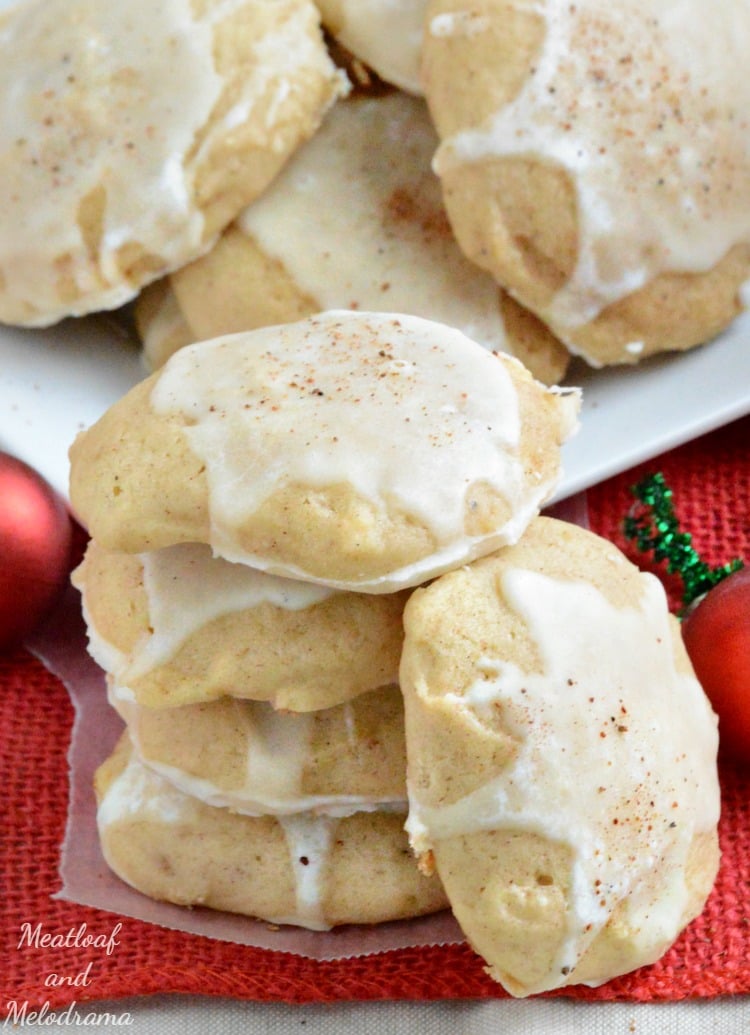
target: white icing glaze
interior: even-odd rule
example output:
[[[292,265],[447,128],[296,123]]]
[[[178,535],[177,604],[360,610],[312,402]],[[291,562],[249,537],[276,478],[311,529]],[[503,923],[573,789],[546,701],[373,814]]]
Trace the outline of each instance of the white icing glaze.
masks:
[[[275,561],[247,554],[236,532],[268,497],[285,484],[297,483],[316,488],[347,484],[383,512],[390,501],[427,525],[438,543],[436,554],[404,570],[355,584],[379,593],[422,581],[426,576],[517,537],[555,485],[524,482],[520,453],[519,402],[506,364],[452,328],[417,318],[374,313],[328,312],[299,323],[228,336],[181,349],[165,365],[151,392],[151,405],[159,415],[183,417],[190,448],[207,466],[212,549],[220,556],[270,570],[281,570]],[[492,535],[474,539],[464,533],[465,493],[475,480],[492,486],[511,503],[512,517]],[[569,433],[575,425],[578,396],[560,396],[560,418]],[[284,573],[306,579],[307,573],[286,567]]]
[[[438,38],[459,37],[470,37],[487,30],[491,24],[490,20],[487,16],[471,10],[446,12],[432,17],[429,22],[428,29],[430,35]]]
[[[102,797],[97,809],[97,823],[100,831],[119,822],[128,820],[137,816],[143,819],[172,824],[197,818],[199,806],[190,798],[143,764],[132,755],[126,766],[111,783]]]
[[[326,869],[330,859],[332,843],[337,824],[334,818],[298,814],[278,818],[287,840],[290,861],[295,879],[296,912],[293,917],[275,918],[276,923],[290,923],[316,930],[329,930],[331,925],[325,919],[324,904]]]
[[[287,843],[295,885],[296,911],[290,916],[268,918],[270,922],[299,925],[315,930],[329,930],[331,925],[326,922],[323,909],[327,866],[329,862],[333,838],[338,821],[331,817],[312,816],[303,813],[278,818]],[[169,824],[200,823],[200,805],[133,757],[105,792],[97,809],[97,825],[102,835],[109,826],[136,818]]]
[[[0,270],[10,297],[32,307],[28,322],[49,323],[68,314],[118,306],[134,295],[136,288],[123,282],[120,249],[135,241],[167,270],[194,257],[211,242],[203,240],[204,219],[191,195],[195,169],[216,138],[247,119],[270,89],[281,99],[289,89],[289,54],[294,50],[296,63],[327,67],[325,53],[309,37],[311,11],[302,5],[276,30],[256,38],[234,108],[204,131],[225,84],[213,65],[214,27],[240,7],[266,6],[274,0],[217,0],[203,17],[195,17],[190,0],[165,0],[157,5],[140,0],[123,3],[77,2],[73,14],[69,0],[36,0],[19,5],[0,25],[0,192],[6,201],[0,231]],[[94,251],[85,239],[78,221],[81,201],[100,188],[106,192],[100,240]],[[65,272],[82,298],[71,303],[59,294],[57,259],[67,255]]]
[[[339,308],[409,313],[449,324],[491,349],[508,351],[496,281],[465,258],[447,223],[439,181],[430,168],[438,141],[423,101],[396,93],[382,97],[356,100],[334,106],[317,134],[300,149],[270,188],[241,214],[237,224],[268,254],[280,261],[298,286],[324,310]]]
[[[312,713],[280,713],[270,706],[252,708],[252,724],[245,724],[247,747],[246,786],[256,793],[260,799],[276,804],[277,808],[270,807],[267,811],[277,811],[279,805],[283,807],[279,811],[305,811],[305,805],[295,808],[295,802],[302,798],[302,783],[305,767],[310,757],[310,745],[314,721]],[[248,715],[248,710],[237,707],[237,715]]]
[[[290,611],[304,610],[325,600],[335,591],[323,586],[282,578],[212,556],[210,548],[202,544],[180,544],[140,555],[152,633],[134,649],[129,668],[122,674],[125,679],[137,677],[170,659],[187,639],[201,628],[221,616],[255,608],[263,604]]]
[[[104,670],[114,674],[121,685],[141,677],[156,667],[169,661],[189,638],[210,622],[224,615],[252,609],[265,604],[285,610],[304,610],[330,597],[335,590],[311,583],[282,578],[211,556],[210,548],[202,544],[181,544],[139,555],[143,568],[143,583],[147,598],[149,631],[134,646],[129,655],[118,650],[99,633],[87,602],[85,580],[75,573],[72,581],[82,593],[84,616],[88,631],[90,653]]]
[[[503,593],[511,608],[522,617],[540,654],[543,674],[527,674],[503,659],[484,658],[477,680],[465,696],[451,695],[455,707],[481,728],[483,715],[500,706],[505,727],[518,738],[518,757],[498,777],[452,805],[431,808],[421,804],[411,787],[408,831],[417,850],[425,851],[442,838],[496,828],[529,831],[569,847],[572,854],[571,889],[565,934],[547,978],[528,992],[559,986],[563,967],[572,969],[618,905],[624,901],[646,964],[655,959],[678,933],[686,898],[685,860],[694,833],[715,828],[719,813],[716,720],[695,677],[675,670],[664,590],[653,576],[643,576],[643,599],[640,608],[615,608],[590,584],[557,581],[536,572],[510,568],[502,578]]]
[[[750,142],[747,113],[750,109],[750,82],[745,73],[745,56],[750,49],[750,17],[745,0],[728,0],[712,8],[709,32],[703,5],[696,0],[679,0],[667,5],[655,0],[603,5],[596,0],[520,2],[514,5],[545,20],[544,44],[520,93],[481,127],[460,132],[444,143],[435,161],[438,173],[457,162],[472,162],[487,156],[527,156],[562,166],[569,173],[578,199],[579,250],[576,270],[545,311],[559,332],[589,322],[607,305],[631,293],[664,271],[701,272],[713,267],[735,243],[750,241]]]
[[[643,350],[646,344],[642,341],[632,341],[624,346],[625,351],[631,354],[635,355],[639,355]]]
[[[352,701],[350,700],[342,704],[347,741],[351,749],[356,746],[357,740],[357,735],[354,708]]]
[[[335,33],[337,39],[384,80],[413,94],[422,94],[420,71],[424,16],[427,0],[317,0],[324,20]]]

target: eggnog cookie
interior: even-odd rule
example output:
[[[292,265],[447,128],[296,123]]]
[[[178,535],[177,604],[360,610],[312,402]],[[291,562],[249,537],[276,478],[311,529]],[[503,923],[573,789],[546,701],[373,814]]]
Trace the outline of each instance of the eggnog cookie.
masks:
[[[263,196],[246,208],[208,254],[170,275],[167,287],[161,281],[139,300],[135,314],[149,364],[154,370],[180,345],[261,326],[289,322],[320,311],[339,309],[409,313],[455,326],[486,347],[515,354],[537,378],[550,385],[562,379],[570,354],[535,317],[514,318],[518,305],[497,287],[495,280],[464,257],[452,234],[431,162],[438,142],[423,101],[395,91],[385,95],[352,98],[333,107],[316,135],[301,148]]]
[[[389,592],[418,583],[519,537],[524,527],[553,492],[560,474],[559,445],[575,428],[579,395],[543,388],[515,359],[489,352],[452,328],[411,316],[333,311],[293,324],[215,339],[181,349],[156,373],[121,398],[93,427],[79,436],[71,448],[71,501],[92,536],[108,549],[137,553],[183,542],[207,542],[217,555],[277,574],[367,592]]]
[[[739,0],[720,5],[707,33],[704,5],[693,1],[679,5],[679,16],[657,0],[628,0],[622,3],[504,0],[429,0],[424,43],[424,89],[443,142],[435,160],[451,222],[464,251],[541,318],[568,347],[595,365],[634,362],[658,351],[686,349],[707,340],[730,322],[740,309],[739,290],[750,274],[750,154],[747,124],[736,115],[750,107],[744,56],[750,47],[750,10]]]
[[[150,708],[168,708],[210,701],[224,696],[268,702],[279,710],[308,711],[329,707],[396,680],[403,636],[402,613],[407,594],[361,595],[271,575],[211,556],[209,547],[199,544],[181,544],[143,555],[110,554],[91,542],[83,562],[73,575],[73,582],[81,590],[92,656],[136,702]]]
[[[327,53],[313,0],[213,0],[92,4],[84,0],[29,0],[12,8],[0,22],[0,195],[5,199],[0,240],[0,321],[43,326],[69,316],[122,305],[143,285],[202,254],[237,213],[266,187],[295,148],[315,130],[325,110],[343,89],[341,76]]]
[[[171,277],[165,277],[148,285],[141,291],[133,308],[133,315],[136,332],[143,345],[143,357],[148,370],[158,369],[178,349],[199,340],[186,320],[171,286]],[[209,254],[221,246],[225,238],[233,233],[230,226],[220,236]]]
[[[124,881],[151,898],[188,906],[197,905],[253,916],[274,923],[292,924],[320,930],[347,923],[367,924],[422,915],[442,909],[447,904],[438,879],[422,876],[409,850],[403,827],[403,814],[388,812],[360,812],[344,818],[300,814],[284,817],[251,817],[212,807],[182,793],[136,760],[125,737],[114,753],[97,771],[98,824],[103,854],[109,866]]]
[[[411,597],[405,613],[406,636],[400,675],[405,700],[410,812],[407,828],[426,869],[435,866],[466,936],[507,990],[519,997],[573,983],[597,984],[658,959],[703,907],[718,869],[717,721],[690,667],[676,620],[669,614],[662,586],[655,577],[639,572],[613,545],[573,525],[539,517],[515,545],[443,577]]]
[[[281,815],[300,811],[339,815],[389,808],[406,810],[406,785],[402,698],[398,686],[382,687],[336,707],[308,713],[279,713],[266,703],[225,698],[210,703],[156,710],[137,705],[126,689],[110,685],[110,701],[127,724],[133,746],[140,760],[182,791],[208,804],[251,815]]]
[[[396,3],[391,0],[316,0],[324,24],[332,36],[384,80],[413,94],[421,94],[420,67],[424,17],[427,0],[400,0]]]

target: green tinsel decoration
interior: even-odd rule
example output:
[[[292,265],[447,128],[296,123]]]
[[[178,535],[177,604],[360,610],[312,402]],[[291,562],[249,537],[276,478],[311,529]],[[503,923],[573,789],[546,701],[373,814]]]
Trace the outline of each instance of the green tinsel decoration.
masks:
[[[678,574],[682,580],[684,591],[681,603],[686,607],[703,595],[719,582],[743,566],[742,560],[737,558],[726,564],[712,568],[702,561],[692,544],[691,534],[679,530],[679,523],[672,504],[672,490],[668,488],[663,475],[659,472],[648,476],[630,489],[638,501],[624,520],[624,533],[627,538],[634,541],[641,552],[652,552],[656,562],[666,560],[668,574]]]

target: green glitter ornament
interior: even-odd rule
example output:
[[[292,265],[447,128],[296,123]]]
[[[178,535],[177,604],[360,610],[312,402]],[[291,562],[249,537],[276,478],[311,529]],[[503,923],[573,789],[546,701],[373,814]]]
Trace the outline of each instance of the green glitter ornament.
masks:
[[[742,559],[737,558],[723,565],[711,568],[700,557],[692,545],[691,534],[681,531],[672,502],[673,491],[667,486],[663,474],[658,472],[648,476],[633,486],[631,490],[637,501],[624,521],[624,535],[630,540],[634,541],[640,551],[652,554],[657,562],[666,561],[668,574],[676,574],[681,578],[684,590],[682,600],[685,609],[729,575],[743,567]]]

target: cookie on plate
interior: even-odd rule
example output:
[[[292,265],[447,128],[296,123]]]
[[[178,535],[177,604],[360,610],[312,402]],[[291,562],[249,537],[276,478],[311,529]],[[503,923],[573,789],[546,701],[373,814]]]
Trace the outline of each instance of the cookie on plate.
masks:
[[[316,0],[324,25],[334,38],[385,81],[413,94],[421,94],[420,68],[424,15],[427,0],[399,0],[398,4],[389,0]]]
[[[218,338],[181,349],[158,371],[124,396],[71,446],[71,498],[73,507],[95,540],[107,549],[137,553],[183,542],[206,542],[218,556],[277,574],[365,592],[387,592],[413,585],[515,539],[553,492],[560,476],[560,445],[576,427],[579,393],[545,389],[513,358],[489,352],[454,329],[413,316],[347,312],[327,312],[297,323]]]
[[[91,654],[119,687],[126,687],[136,703],[155,709],[209,702],[225,695],[266,702],[281,710],[308,711],[329,707],[396,680],[403,637],[402,615],[407,593],[364,596],[270,575],[211,556],[209,547],[191,542],[140,555],[109,553],[92,541],[72,580],[81,592]]]
[[[137,704],[127,690],[110,683],[109,700],[126,723],[137,758],[177,788],[207,804],[249,815],[282,815],[300,811],[342,816],[356,812],[387,809],[406,810],[406,775],[402,698],[398,686],[381,687],[335,707],[307,713],[278,713],[269,704],[226,697],[209,703],[155,710]]]
[[[690,666],[676,619],[669,613],[663,588],[654,576],[639,572],[614,545],[576,526],[538,517],[517,544],[442,577],[412,595],[406,609],[401,681],[405,701],[410,813],[406,829],[426,869],[436,868],[464,934],[488,963],[490,973],[513,995],[521,996],[576,983],[597,984],[658,959],[705,904],[718,868],[717,721]]]
[[[562,380],[570,355],[539,320],[523,310],[484,272],[464,256],[453,235],[444,210],[439,182],[430,166],[438,141],[422,100],[395,91],[375,96],[355,96],[334,106],[313,138],[300,148],[264,195],[245,209],[209,253],[149,287],[136,303],[136,320],[150,367],[155,370],[181,345],[262,326],[294,321],[319,311],[345,309],[409,313],[455,326],[484,346],[516,355],[538,379],[552,385]]]
[[[750,13],[745,3],[731,0],[718,9],[708,34],[699,4],[681,10],[679,24],[659,0],[636,0],[604,6],[592,0],[572,4],[558,0],[533,5],[512,0],[429,0],[424,45],[424,88],[442,143],[435,160],[452,226],[466,253],[544,321],[561,341],[593,365],[632,363],[656,352],[686,349],[706,341],[728,325],[741,309],[740,290],[750,273],[750,166],[747,125],[736,119],[750,104],[743,56],[750,46]]]
[[[0,194],[5,199],[0,242],[0,322],[44,326],[68,316],[117,307],[133,297],[142,286],[202,254],[236,214],[266,187],[295,148],[315,131],[325,111],[345,87],[327,52],[313,0],[242,0],[228,5],[215,0],[175,0],[157,5],[138,0],[123,4],[93,4],[80,0],[28,0],[5,13],[0,22]]]
[[[196,905],[243,914],[274,923],[292,924],[319,930],[350,923],[369,924],[424,915],[445,908],[446,900],[438,878],[423,876],[411,854],[403,828],[404,815],[394,812],[361,812],[342,818],[301,813],[285,817],[249,817],[205,804],[177,790],[134,758],[125,735],[112,756],[101,765],[96,774],[97,818],[103,854],[110,868],[124,881],[151,898],[187,906]]]

